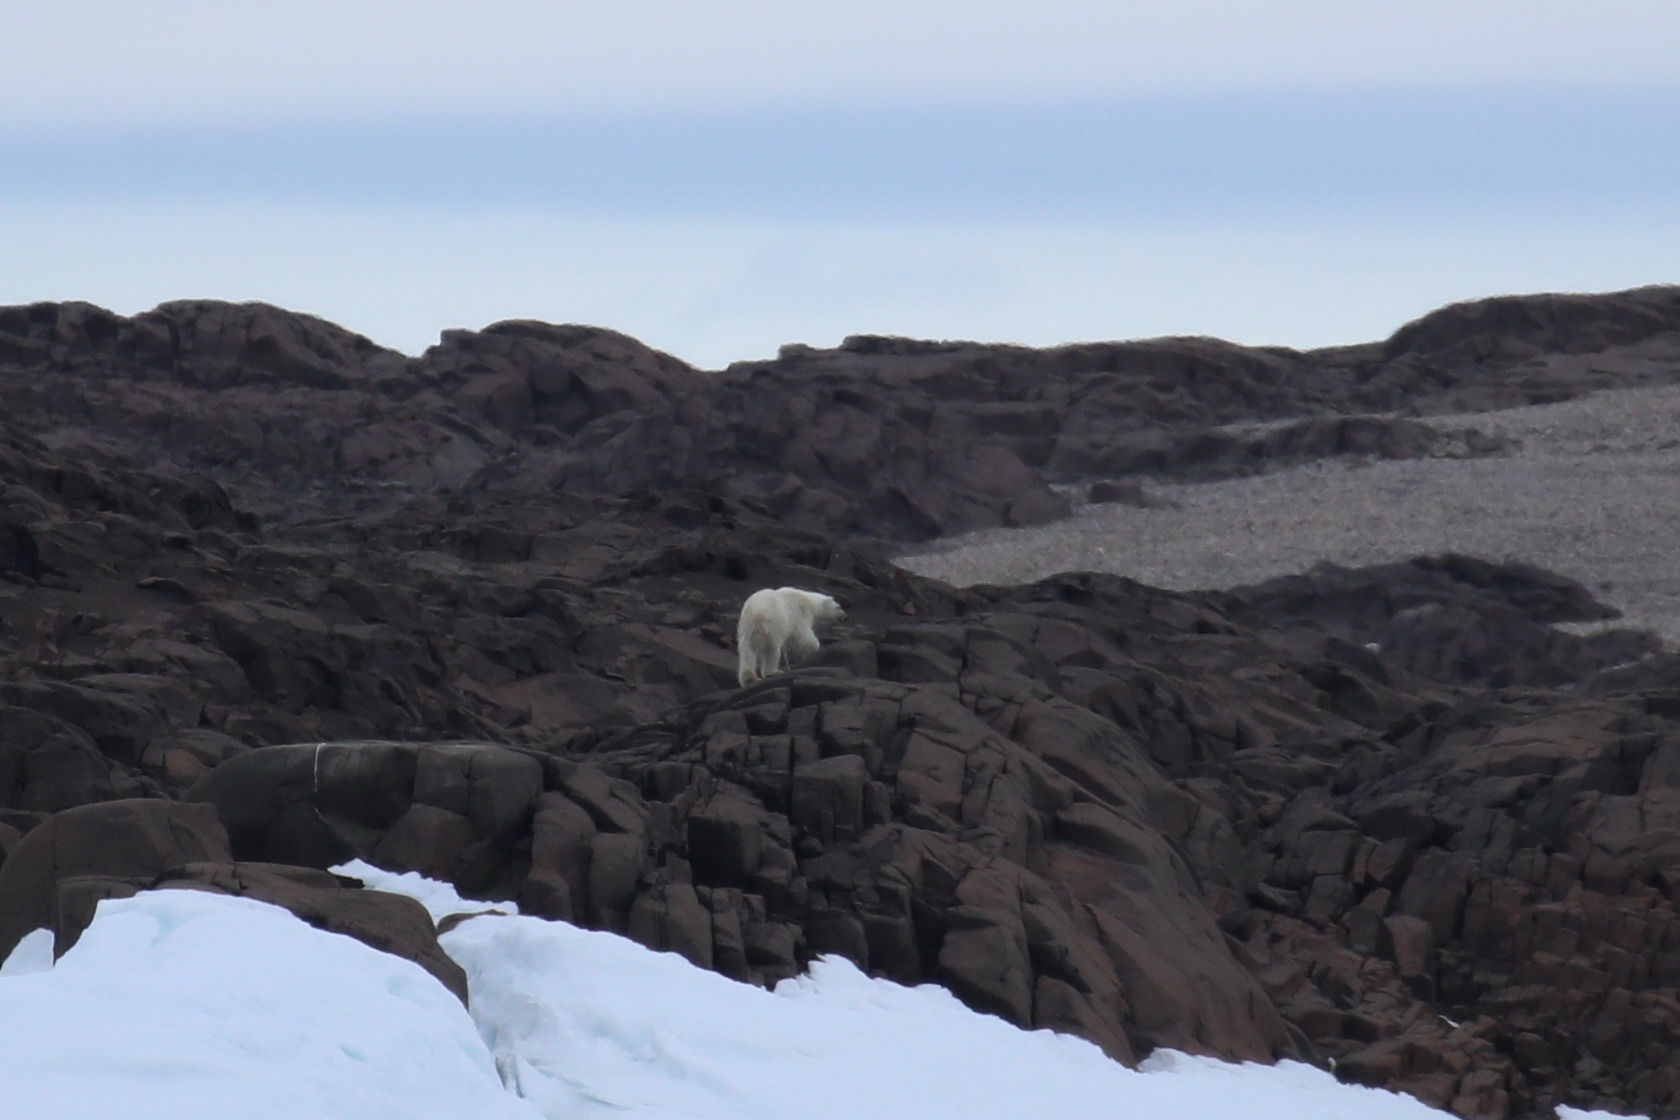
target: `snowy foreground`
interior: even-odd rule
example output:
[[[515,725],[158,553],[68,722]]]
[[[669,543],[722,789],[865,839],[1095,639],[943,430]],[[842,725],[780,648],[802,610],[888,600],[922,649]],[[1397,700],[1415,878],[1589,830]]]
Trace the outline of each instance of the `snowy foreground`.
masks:
[[[339,935],[320,932],[267,903],[185,890],[166,890],[101,903],[93,926],[55,966],[45,931],[27,937],[0,970],[0,1120],[374,1118],[563,1118],[835,1118],[1108,1118],[1192,1120],[1400,1120],[1444,1117],[1407,1097],[1337,1083],[1329,1074],[1295,1062],[1265,1068],[1160,1052],[1139,1071],[1127,1070],[1084,1041],[1044,1031],[1028,1032],[966,1009],[943,990],[869,979],[844,960],[826,959],[771,992],[738,984],[615,936],[512,914],[473,918],[443,936],[442,944],[470,975],[472,1014],[420,967]],[[447,886],[358,864],[338,869],[379,887],[415,896],[436,916],[483,907],[460,901]]]

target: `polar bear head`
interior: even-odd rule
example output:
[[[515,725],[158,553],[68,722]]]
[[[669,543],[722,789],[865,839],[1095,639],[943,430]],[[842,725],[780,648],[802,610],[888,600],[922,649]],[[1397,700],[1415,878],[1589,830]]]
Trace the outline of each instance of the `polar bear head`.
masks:
[[[829,595],[815,592],[800,591],[800,594],[806,597],[810,605],[812,621],[817,622],[836,622],[845,620],[847,616],[839,602]]]

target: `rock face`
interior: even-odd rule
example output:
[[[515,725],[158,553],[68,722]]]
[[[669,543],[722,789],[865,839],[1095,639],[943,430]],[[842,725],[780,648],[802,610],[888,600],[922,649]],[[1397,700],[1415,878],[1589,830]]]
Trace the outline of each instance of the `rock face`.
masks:
[[[451,332],[424,356],[410,360],[326,323],[262,305],[183,301],[127,320],[83,303],[0,309],[0,395],[11,414],[56,427],[66,445],[139,444],[185,470],[210,470],[259,497],[309,499],[325,487],[363,495],[362,509],[391,488],[473,492],[489,481],[502,490],[544,494],[559,490],[617,495],[689,486],[760,504],[796,523],[826,531],[916,539],[985,526],[1034,523],[1064,514],[1068,506],[1011,449],[973,438],[979,431],[962,422],[945,432],[930,398],[881,399],[846,377],[805,377],[803,371],[706,375],[619,334],[594,328],[508,321],[479,332]],[[347,495],[339,492],[329,502],[342,512]]]
[[[145,449],[148,458],[238,483],[251,498],[295,503],[327,487],[334,510],[376,507],[393,487],[462,492],[583,492],[614,496],[691,487],[758,507],[789,523],[824,534],[910,541],[1001,525],[1037,524],[1068,512],[1046,479],[1141,473],[1200,480],[1333,455],[1400,457],[1497,453],[1473,433],[1447,442],[1422,424],[1381,413],[1443,413],[1560,400],[1599,388],[1673,382],[1680,288],[1647,288],[1611,296],[1506,298],[1452,306],[1404,327],[1385,343],[1303,353],[1189,338],[1031,348],[857,336],[831,351],[790,345],[777,359],[706,374],[610,330],[526,322],[501,322],[481,332],[452,331],[424,355],[411,360],[322,321],[262,305],[180,300],[128,319],[82,303],[0,308],[0,402],[84,455],[107,443]]]
[[[1127,1062],[1162,1046],[1257,1060],[1299,1056],[1475,1117],[1540,1116],[1558,1101],[1660,1114],[1680,1106],[1680,707],[1670,655],[1636,632],[1555,630],[1611,614],[1580,585],[1528,568],[1451,555],[1358,570],[1328,568],[1220,594],[1174,595],[1113,577],[1067,574],[1028,587],[956,589],[904,573],[868,545],[1058,515],[1053,479],[1105,474],[1115,500],[1148,500],[1134,476],[1222,477],[1305,456],[1498,453],[1425,441],[1404,414],[1543,399],[1680,374],[1680,296],[1653,289],[1607,297],[1488,301],[1427,316],[1382,344],[1306,354],[1187,339],[1035,350],[869,338],[706,374],[605,330],[518,322],[450,335],[423,357],[406,359],[324,323],[264,307],[182,302],[127,320],[81,304],[0,309],[0,951],[40,925],[69,945],[103,896],[169,886],[246,893],[417,960],[465,994],[418,906],[350,889],[323,869],[352,856],[449,880],[467,894],[622,933],[747,982],[770,983],[831,952],[901,981],[933,981],[1010,1022],[1078,1032]],[[811,663],[742,690],[734,686],[734,612],[753,589],[783,584],[836,595],[849,617]]]
[[[1445,555],[1352,570],[1326,563],[1301,576],[1285,577],[1211,597],[1232,619],[1263,627],[1284,623],[1321,631],[1380,650],[1388,664],[1440,683],[1479,686],[1564,686],[1591,681],[1596,674],[1639,662],[1660,650],[1660,642],[1648,632],[1613,627],[1578,637],[1551,624],[1605,621],[1616,616],[1575,583],[1521,562],[1492,563],[1463,555]]]
[[[40,927],[54,931],[55,957],[70,949],[92,920],[99,900],[130,896],[144,889],[196,889],[249,897],[284,907],[317,928],[344,934],[422,965],[465,1002],[467,990],[465,973],[439,946],[431,918],[422,906],[403,896],[357,889],[329,874],[291,865],[234,862],[229,852],[228,839],[216,812],[208,806],[149,799],[97,803],[61,812],[24,837],[0,867],[0,896],[8,904],[0,913],[0,960],[4,958],[24,935]]]

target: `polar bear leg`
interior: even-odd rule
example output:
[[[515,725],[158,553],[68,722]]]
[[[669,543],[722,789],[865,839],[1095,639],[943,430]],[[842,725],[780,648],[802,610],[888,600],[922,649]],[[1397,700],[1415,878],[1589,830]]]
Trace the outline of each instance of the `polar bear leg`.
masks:
[[[765,676],[785,671],[787,664],[786,645],[784,636],[774,627],[767,627],[760,650],[760,662]]]
[[[745,685],[777,671],[784,655],[774,619],[762,611],[749,611],[743,615],[738,631],[737,640],[739,661],[738,682]]]
[[[792,665],[809,657],[821,647],[810,623],[806,621],[796,626],[787,637],[782,650],[782,663],[784,669],[791,668]]]

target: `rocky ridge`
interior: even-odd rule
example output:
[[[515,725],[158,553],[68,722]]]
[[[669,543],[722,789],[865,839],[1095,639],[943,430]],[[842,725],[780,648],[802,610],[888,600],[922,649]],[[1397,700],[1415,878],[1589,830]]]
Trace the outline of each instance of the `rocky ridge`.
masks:
[[[448,879],[465,892],[635,937],[747,982],[773,982],[827,951],[899,980],[942,982],[975,1008],[1088,1036],[1125,1061],[1161,1046],[1246,1058],[1302,1057],[1476,1117],[1543,1115],[1557,1101],[1661,1113],[1679,1108],[1680,698],[1648,634],[1553,630],[1613,614],[1579,584],[1526,567],[1450,555],[1203,593],[1161,592],[1112,575],[1061,575],[1024,587],[954,588],[895,568],[877,544],[1056,517],[1066,500],[1052,485],[1102,476],[1215,477],[1293,456],[1437,454],[1408,419],[1680,379],[1680,291],[1651,289],[1611,296],[1508,299],[1443,309],[1376,345],[1305,354],[1186,339],[1033,350],[865,338],[708,374],[596,328],[503,323],[406,359],[322,322],[260,306],[181,302],[129,320],[81,304],[0,308],[0,955],[37,924],[71,944],[99,898],[154,886],[248,892],[421,961],[460,993],[422,916],[349,890],[322,869],[352,856]],[[851,617],[810,666],[736,689],[729,633],[744,594],[784,583],[836,594]]]

